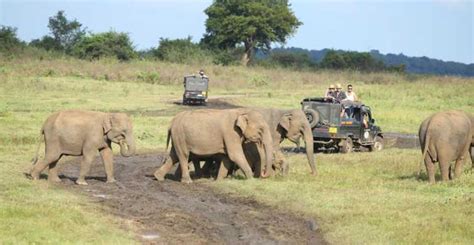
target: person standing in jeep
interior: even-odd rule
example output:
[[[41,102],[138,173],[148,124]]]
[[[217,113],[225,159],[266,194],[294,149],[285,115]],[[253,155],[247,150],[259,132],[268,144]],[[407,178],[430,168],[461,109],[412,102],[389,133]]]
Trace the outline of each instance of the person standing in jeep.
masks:
[[[334,94],[335,101],[339,103],[345,99],[347,98],[347,97],[344,91],[342,91],[342,87],[340,83],[337,83],[336,86],[336,90]]]

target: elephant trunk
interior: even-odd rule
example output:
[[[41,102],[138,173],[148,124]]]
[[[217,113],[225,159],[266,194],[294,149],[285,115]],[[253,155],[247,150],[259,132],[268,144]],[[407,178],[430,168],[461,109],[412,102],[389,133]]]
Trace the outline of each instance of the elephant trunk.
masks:
[[[125,140],[120,141],[120,151],[121,155],[125,157],[129,157],[135,153],[136,148],[134,139],[133,135],[128,135]]]
[[[317,171],[314,160],[314,151],[313,136],[311,128],[309,125],[305,125],[303,128],[302,133],[304,137],[304,139],[306,151],[308,162],[310,166],[312,175],[317,175]]]
[[[273,175],[273,167],[272,169],[273,161],[273,141],[269,130],[268,127],[265,131],[264,129],[263,138],[263,144],[265,156],[265,158],[260,158],[262,159],[260,160],[265,159],[265,167],[264,171],[261,171],[261,177],[265,178]],[[260,165],[263,166],[263,160]]]

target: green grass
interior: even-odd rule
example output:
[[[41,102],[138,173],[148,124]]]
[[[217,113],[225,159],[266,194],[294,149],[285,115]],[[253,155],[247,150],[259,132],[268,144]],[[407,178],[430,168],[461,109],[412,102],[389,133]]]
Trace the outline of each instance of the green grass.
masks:
[[[171,102],[182,97],[182,76],[200,68],[176,64],[145,62],[120,63],[112,61],[90,62],[65,59],[39,61],[35,59],[18,60],[0,61],[0,243],[131,243],[133,235],[120,229],[128,226],[126,221],[110,216],[104,208],[91,203],[87,197],[68,192],[45,181],[33,182],[24,177],[23,173],[29,170],[39,136],[39,130],[46,117],[54,111],[74,108],[105,111],[126,111],[132,116],[138,151],[161,151],[165,148],[166,130],[173,115],[184,108]],[[317,178],[308,177],[304,156],[291,156],[292,169],[289,177],[266,180],[228,180],[210,185],[223,191],[256,198],[283,209],[317,217],[328,240],[335,243],[473,243],[472,202],[474,185],[472,174],[468,173],[458,180],[433,186],[417,180],[413,175],[420,161],[419,151],[390,149],[376,154],[363,153],[350,155],[317,155],[320,174]],[[422,119],[434,112],[447,109],[462,109],[474,114],[474,102],[470,91],[474,91],[474,80],[449,77],[406,76],[393,74],[365,74],[354,72],[295,72],[254,68],[210,66],[206,69],[211,77],[211,96],[227,96],[229,101],[238,105],[283,108],[299,108],[301,98],[322,95],[328,83],[347,81],[352,83],[362,100],[372,107],[378,124],[386,131],[415,133]],[[149,81],[138,78],[143,73],[159,73],[159,81]]]
[[[271,204],[280,209],[303,213],[310,217],[317,217],[325,237],[329,242],[337,244],[454,244],[472,244],[474,238],[472,218],[474,217],[473,203],[474,199],[474,176],[468,169],[460,179],[447,183],[429,185],[426,180],[417,180],[416,172],[420,159],[419,150],[388,149],[382,152],[372,153],[359,153],[347,155],[337,154],[320,154],[316,157],[320,176],[314,177],[309,175],[309,170],[304,155],[290,155],[291,171],[287,178],[280,177],[263,181],[259,180],[246,181],[226,180],[221,183],[211,183],[210,185],[225,192],[251,197],[263,202]]]

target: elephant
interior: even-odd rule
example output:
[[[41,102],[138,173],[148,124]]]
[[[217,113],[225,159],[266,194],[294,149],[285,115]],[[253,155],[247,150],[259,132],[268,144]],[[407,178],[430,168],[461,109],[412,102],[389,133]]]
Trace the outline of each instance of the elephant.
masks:
[[[107,113],[91,111],[73,110],[67,110],[54,113],[45,121],[41,130],[41,139],[38,145],[35,158],[33,160],[33,167],[30,173],[31,177],[35,180],[39,179],[40,173],[49,165],[48,181],[60,182],[58,175],[58,162],[62,155],[73,156],[82,156],[81,163],[80,174],[75,183],[81,185],[87,185],[85,178],[89,171],[92,162],[99,150],[104,165],[107,177],[107,183],[115,182],[113,170],[113,154],[111,144],[112,142],[120,145],[120,151],[122,156],[128,157],[134,154],[136,149],[133,131],[133,126],[129,117],[123,113]],[[45,144],[45,156],[43,160],[38,161],[38,153],[43,140]]]
[[[268,108],[255,108],[254,110],[260,113],[270,127],[273,142],[274,156],[274,166],[276,169],[280,169],[283,175],[287,174],[289,170],[289,164],[280,148],[280,144],[284,139],[288,139],[299,146],[300,137],[303,137],[305,142],[307,159],[311,170],[311,175],[317,175],[317,170],[314,161],[313,137],[310,125],[303,111],[298,109],[290,110],[283,110]],[[259,156],[262,154],[259,151],[259,147],[255,147],[255,145],[251,143],[247,143],[243,145],[248,162],[258,171]],[[227,175],[228,172],[219,170],[219,174]],[[218,176],[219,179],[226,176]]]
[[[267,169],[271,168],[272,162],[272,154],[273,150],[270,129],[261,115],[255,111],[243,108],[225,110],[205,109],[180,112],[172,119],[171,125],[168,130],[167,143],[166,149],[169,147],[170,138],[172,143],[168,159],[154,174],[157,180],[162,181],[165,175],[171,168],[174,164],[179,162],[181,170],[181,181],[185,183],[192,183],[189,173],[188,162],[193,159],[211,156],[218,154],[225,154],[228,159],[236,164],[244,171],[246,178],[251,178],[253,174],[243,152],[242,143],[247,141],[254,142],[262,145],[264,154],[261,159],[266,159],[265,164]],[[262,172],[262,177],[266,177],[265,172]]]
[[[454,174],[454,178],[460,177],[465,157],[468,153],[470,148],[472,153],[472,148],[474,144],[474,122],[473,117],[462,111],[452,110],[437,113],[429,117],[422,122],[419,129],[419,137],[423,160],[427,171],[430,183],[435,183],[435,167],[434,162],[439,162],[442,180],[446,181],[453,178],[451,175],[451,161],[455,161]]]

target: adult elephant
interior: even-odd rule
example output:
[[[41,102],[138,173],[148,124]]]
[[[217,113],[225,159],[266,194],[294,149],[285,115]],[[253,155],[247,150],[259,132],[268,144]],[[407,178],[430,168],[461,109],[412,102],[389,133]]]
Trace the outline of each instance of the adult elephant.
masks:
[[[271,169],[273,152],[271,134],[268,126],[262,117],[258,112],[249,109],[239,108],[240,109],[218,110],[207,109],[181,112],[174,117],[168,131],[167,148],[171,138],[172,144],[169,157],[163,165],[154,174],[157,180],[161,181],[175,163],[179,162],[182,176],[181,181],[187,183],[191,183],[188,166],[188,161],[196,157],[210,156],[218,154],[225,154],[229,160],[235,163],[244,171],[246,178],[252,177],[252,171],[245,157],[242,146],[242,143],[246,141],[255,142],[262,145],[264,152],[265,165],[267,169]],[[266,177],[265,172],[261,176]]]
[[[427,171],[430,183],[435,183],[435,162],[439,162],[442,180],[445,181],[452,179],[450,162],[455,160],[454,174],[454,178],[459,177],[461,173],[465,157],[474,143],[474,120],[466,112],[451,110],[453,111],[440,112],[433,115],[424,120],[420,126],[419,131],[419,138],[424,161]]]
[[[272,138],[275,159],[274,163],[275,169],[280,169],[283,175],[287,174],[289,169],[289,165],[287,160],[281,150],[280,144],[285,138],[297,144],[302,136],[305,143],[307,159],[311,170],[311,174],[317,175],[317,171],[314,160],[313,137],[311,127],[303,111],[298,109],[292,110],[284,110],[268,108],[253,109],[261,114],[268,125],[269,125]],[[249,163],[258,171],[259,156],[262,154],[259,151],[259,147],[257,147],[253,144],[244,144],[244,150]],[[228,174],[224,171],[219,171],[219,174]],[[224,176],[219,176],[219,178],[226,177]]]
[[[48,180],[59,182],[61,181],[58,176],[58,162],[62,155],[77,156],[82,156],[80,173],[76,183],[80,185],[87,185],[85,178],[89,171],[92,162],[99,150],[105,169],[108,183],[115,182],[113,170],[113,154],[111,144],[113,142],[120,145],[120,154],[126,157],[133,155],[136,149],[134,139],[132,122],[126,114],[122,113],[107,113],[91,111],[70,110],[55,113],[48,117],[41,130],[42,138],[45,143],[45,156],[43,160],[38,161],[38,154],[41,143],[39,143],[35,158],[33,162],[34,166],[30,173],[33,179],[38,179],[41,172],[49,165],[49,171]]]

